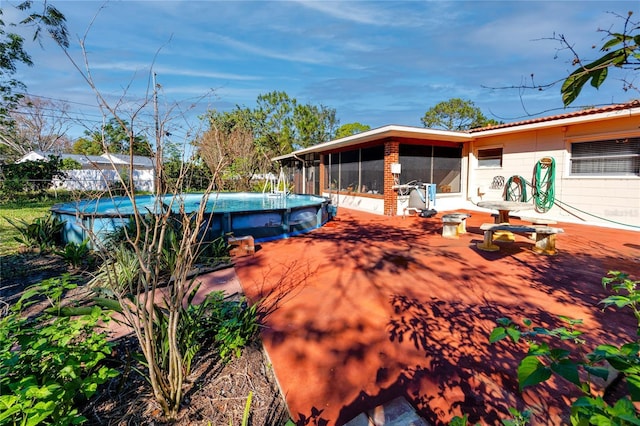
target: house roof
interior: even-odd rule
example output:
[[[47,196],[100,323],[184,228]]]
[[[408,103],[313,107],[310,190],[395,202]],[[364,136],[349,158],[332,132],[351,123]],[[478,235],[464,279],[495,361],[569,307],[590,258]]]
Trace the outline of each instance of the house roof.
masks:
[[[129,155],[117,154],[104,154],[101,156],[107,158],[107,160],[111,159],[114,163],[119,164],[129,164],[130,161],[133,160],[133,164],[136,165],[148,167],[153,167],[155,163],[154,162],[153,158],[149,157],[135,155],[131,158]]]
[[[474,138],[467,133],[444,130],[422,128],[410,126],[392,125],[388,125],[343,138],[318,144],[313,146],[296,151],[292,153],[273,158],[272,160],[276,161],[309,153],[326,151],[328,149],[333,149],[366,143],[372,141],[390,137],[445,141],[452,142],[465,142]]]
[[[51,151],[32,151],[24,155],[17,163],[31,160],[35,157],[39,159],[46,159],[50,156],[58,156],[63,159],[73,159],[83,165],[94,164],[109,165],[114,164],[118,165],[129,164],[130,160],[130,155],[110,154],[106,153],[101,155],[71,154],[67,153],[58,153]],[[141,167],[154,167],[154,161],[151,157],[137,156],[133,156],[133,165]]]
[[[502,129],[541,123],[552,122],[560,120],[569,120],[577,118],[581,118],[606,113],[612,113],[621,111],[626,112],[635,108],[640,108],[640,100],[634,100],[627,103],[609,105],[602,107],[586,109],[567,113],[550,116],[534,118],[521,121],[483,127],[469,130],[468,133],[474,133],[485,132],[491,130]]]
[[[544,128],[566,126],[573,124],[595,121],[599,121],[617,118],[625,116],[640,116],[640,100],[635,100],[627,103],[611,105],[556,115],[474,129],[462,132],[458,131],[450,131],[409,126],[391,125],[381,127],[346,137],[322,143],[271,159],[277,161],[310,153],[332,150],[361,144],[390,137],[457,142],[463,142],[501,134],[543,129]]]

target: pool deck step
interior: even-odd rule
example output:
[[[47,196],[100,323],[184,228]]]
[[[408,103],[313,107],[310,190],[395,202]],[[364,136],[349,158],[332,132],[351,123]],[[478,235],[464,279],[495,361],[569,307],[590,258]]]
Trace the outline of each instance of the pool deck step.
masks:
[[[344,426],[430,426],[430,424],[420,417],[408,401],[403,397],[398,397],[386,403],[378,406],[366,412],[360,414],[345,424]]]

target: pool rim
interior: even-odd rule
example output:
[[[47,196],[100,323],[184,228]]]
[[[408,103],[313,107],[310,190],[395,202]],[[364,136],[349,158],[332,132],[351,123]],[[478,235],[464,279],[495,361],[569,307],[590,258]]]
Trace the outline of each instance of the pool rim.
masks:
[[[54,213],[65,215],[74,215],[81,218],[87,217],[102,218],[121,218],[135,215],[133,211],[129,212],[111,213],[87,212],[80,210],[76,207],[66,210],[61,207],[67,205],[74,206],[83,201],[113,201],[114,199],[131,200],[130,196],[118,196],[116,197],[106,197],[97,199],[82,199],[74,201],[70,201],[54,204],[49,210]],[[221,214],[227,213],[242,214],[261,212],[276,212],[311,206],[321,206],[327,204],[331,204],[331,199],[327,197],[313,194],[289,194],[289,195],[309,197],[316,197],[318,201],[309,203],[299,206],[251,210],[233,210],[225,209],[221,210],[213,209],[211,212],[205,209],[205,213]],[[268,196],[267,194],[252,192],[221,192],[217,194],[251,194]],[[156,195],[150,194],[139,194],[133,198],[144,197],[156,197]],[[204,195],[204,193],[187,193],[187,195]],[[165,196],[169,196],[173,194],[165,194]],[[191,213],[197,211],[197,209],[190,212]]]

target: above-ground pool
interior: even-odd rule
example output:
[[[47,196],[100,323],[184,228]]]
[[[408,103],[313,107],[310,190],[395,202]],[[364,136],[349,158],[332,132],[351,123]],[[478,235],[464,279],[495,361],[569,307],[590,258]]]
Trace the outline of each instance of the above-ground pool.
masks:
[[[237,237],[251,235],[256,242],[261,242],[284,238],[315,229],[327,222],[334,211],[327,198],[313,195],[290,194],[286,196],[260,193],[213,193],[208,196],[206,209],[208,226],[206,232],[211,239],[230,234]],[[65,222],[63,237],[65,242],[79,243],[90,238],[91,233],[99,241],[103,241],[107,235],[127,224],[133,213],[133,202],[127,197],[106,198],[83,200],[54,205],[51,209],[52,214]],[[161,203],[157,203],[154,195],[135,196],[136,206],[141,213],[153,212],[165,206],[171,205],[174,212],[178,213],[182,205],[187,213],[195,211],[204,200],[204,194],[165,195]]]

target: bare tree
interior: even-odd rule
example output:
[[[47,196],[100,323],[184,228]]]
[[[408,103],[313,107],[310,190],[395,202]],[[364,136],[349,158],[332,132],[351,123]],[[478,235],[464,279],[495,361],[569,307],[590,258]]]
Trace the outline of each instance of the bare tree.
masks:
[[[66,135],[72,123],[67,114],[68,104],[61,101],[53,101],[36,97],[23,97],[20,102],[18,108],[9,113],[12,120],[0,125],[0,145],[4,145],[16,154],[23,155],[35,150],[44,151],[63,151],[70,145]]]
[[[271,163],[259,150],[255,145],[253,135],[249,129],[241,126],[235,126],[229,129],[222,128],[215,120],[211,120],[210,128],[205,132],[199,141],[198,146],[200,157],[214,174],[216,187],[220,189],[239,191],[251,190],[251,180],[256,173],[264,172],[270,169]]]
[[[129,144],[130,157],[128,178],[122,189],[131,202],[133,210],[129,226],[123,228],[124,236],[118,248],[108,247],[93,234],[93,242],[104,258],[106,267],[103,286],[108,286],[115,294],[127,323],[133,330],[145,359],[147,375],[155,398],[169,421],[176,418],[183,396],[184,376],[188,370],[188,363],[179,332],[184,313],[183,303],[192,290],[193,282],[191,274],[205,242],[206,233],[200,232],[207,227],[207,202],[211,194],[213,180],[202,196],[202,200],[195,211],[186,210],[180,195],[191,161],[184,161],[173,186],[156,185],[153,208],[145,209],[138,206],[133,179],[133,151],[135,137],[145,132],[149,134],[148,140],[155,140],[155,153],[158,157],[157,167],[161,167],[163,136],[174,108],[169,108],[165,116],[160,117],[156,107],[156,85],[152,83],[151,72],[146,95],[132,108],[130,102],[125,102],[127,89],[118,101],[110,103],[96,87],[86,53],[87,32],[79,41],[84,62],[80,64],[73,58],[66,47],[61,45],[68,58],[83,78],[96,97],[105,121],[110,117],[130,137]],[[132,254],[136,267],[127,269],[132,278],[122,285],[116,255],[121,249]],[[159,330],[163,330],[163,345],[160,350],[157,345]],[[154,116],[154,121],[150,123],[143,120],[144,116]],[[185,134],[198,135],[197,128]],[[109,147],[103,142],[104,151],[109,153]],[[214,175],[219,169],[213,167]]]

